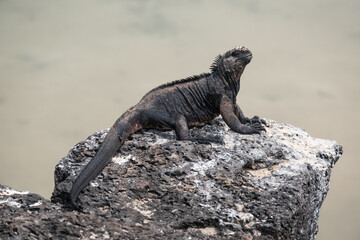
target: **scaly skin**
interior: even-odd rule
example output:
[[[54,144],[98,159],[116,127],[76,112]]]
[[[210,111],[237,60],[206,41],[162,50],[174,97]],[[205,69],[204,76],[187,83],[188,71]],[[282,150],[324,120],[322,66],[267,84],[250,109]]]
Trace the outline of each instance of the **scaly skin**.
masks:
[[[239,106],[236,103],[236,97],[240,88],[240,78],[246,66],[252,59],[252,54],[246,47],[237,47],[217,57],[211,67],[211,73],[203,74],[196,76],[162,85],[152,90],[143,97],[140,102],[128,110],[121,116],[116,121],[110,130],[96,155],[85,167],[75,181],[70,194],[70,202],[74,208],[78,208],[76,204],[76,200],[80,192],[87,186],[89,182],[99,174],[130,135],[135,132],[141,129],[174,129],[178,140],[185,140],[203,142],[222,142],[221,139],[215,136],[205,137],[191,137],[189,131],[189,127],[199,126],[203,126],[220,114],[230,129],[241,134],[258,134],[266,129],[260,124],[265,124],[264,120],[260,119],[256,116],[250,119],[245,117]]]

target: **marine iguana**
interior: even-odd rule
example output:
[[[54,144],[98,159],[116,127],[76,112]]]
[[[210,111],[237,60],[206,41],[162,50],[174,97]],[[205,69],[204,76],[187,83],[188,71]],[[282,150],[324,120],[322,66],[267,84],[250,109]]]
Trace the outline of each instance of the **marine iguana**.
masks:
[[[236,97],[240,89],[240,78],[246,66],[252,60],[252,54],[246,47],[236,47],[217,57],[211,66],[211,73],[206,73],[175,81],[162,85],[150,91],[141,99],[139,103],[127,110],[124,114],[119,117],[109,131],[98,151],[95,156],[85,167],[75,181],[70,192],[70,202],[73,207],[78,209],[76,202],[78,195],[89,183],[94,178],[99,174],[130,135],[141,129],[174,129],[178,140],[184,140],[202,142],[222,142],[217,136],[197,137],[191,137],[189,131],[189,127],[202,127],[220,114],[231,130],[243,134],[258,134],[266,129],[260,124],[265,124],[265,121],[256,116],[250,119],[245,117],[240,107],[236,102]]]

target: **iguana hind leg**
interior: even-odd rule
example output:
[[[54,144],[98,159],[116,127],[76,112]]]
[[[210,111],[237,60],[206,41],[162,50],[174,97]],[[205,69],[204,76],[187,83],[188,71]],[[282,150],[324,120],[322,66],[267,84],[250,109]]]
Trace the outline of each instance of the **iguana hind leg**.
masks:
[[[177,115],[176,117],[175,124],[175,131],[176,135],[179,140],[185,140],[203,143],[211,143],[209,142],[221,143],[223,142],[222,138],[219,136],[212,135],[204,136],[191,137],[190,134],[188,124],[186,119],[185,116],[181,115]]]
[[[151,128],[170,128],[175,130],[176,136],[178,140],[191,141],[203,143],[215,142],[216,143],[221,143],[223,142],[220,136],[208,135],[210,136],[204,136],[192,137],[190,134],[189,127],[186,119],[184,115],[178,114],[170,114],[165,111],[159,111],[153,112],[155,111],[143,111],[143,115],[146,119],[146,121]]]

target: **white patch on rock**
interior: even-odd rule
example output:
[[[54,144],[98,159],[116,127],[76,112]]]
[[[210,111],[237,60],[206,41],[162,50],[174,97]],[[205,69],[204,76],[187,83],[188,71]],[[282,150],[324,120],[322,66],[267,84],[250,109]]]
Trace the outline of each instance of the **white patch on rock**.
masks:
[[[159,138],[157,137],[155,142],[151,143],[149,141],[149,145],[151,146],[164,144],[170,141],[168,140],[170,139],[163,138]]]
[[[207,227],[203,228],[191,228],[189,229],[198,230],[202,232],[202,234],[203,234],[207,236],[213,236],[217,234],[217,229],[214,227]]]
[[[291,171],[298,172],[302,168],[308,163],[312,166],[320,170],[327,168],[326,164],[327,165],[333,164],[327,160],[320,159],[317,155],[320,152],[327,155],[332,156],[336,156],[335,152],[334,145],[337,145],[335,141],[314,138],[310,136],[303,129],[292,126],[288,124],[274,124],[275,122],[271,120],[270,122],[274,125],[272,128],[269,128],[267,134],[277,139],[277,141],[287,147],[289,150],[286,154],[285,158],[290,160],[285,169],[284,170],[285,166],[278,169],[277,172],[290,173]]]
[[[191,170],[192,170],[199,173],[199,174],[204,176],[206,171],[211,168],[212,168],[216,166],[216,162],[214,158],[213,160],[205,162],[201,161],[202,162],[197,162],[192,165]]]
[[[234,222],[234,219],[238,220],[242,220],[243,222],[247,223],[253,220],[254,220],[254,216],[250,213],[245,213],[237,211],[233,209],[224,209],[221,211],[226,214],[228,219],[232,222]]]
[[[211,200],[212,196],[213,188],[215,184],[214,182],[210,181],[203,182],[203,181],[196,179],[194,181],[195,184],[198,189],[199,196],[200,195],[204,196],[206,201],[207,201]]]
[[[17,202],[17,200],[10,197],[4,200],[0,201],[0,204],[5,204],[11,207],[15,207],[19,208],[21,207],[21,203]]]
[[[253,156],[255,161],[256,160],[262,159],[267,157],[267,156],[264,150],[260,149],[252,149],[249,153],[249,155]]]
[[[229,149],[233,149],[235,145],[235,141],[236,142],[233,135],[228,133],[226,133],[223,137],[224,142],[225,144],[225,148]]]
[[[121,165],[129,161],[129,160],[133,160],[135,158],[130,154],[126,156],[116,156],[112,158],[112,160],[113,162],[118,164]]]
[[[92,180],[89,185],[92,187],[96,187],[95,188],[99,186],[100,184],[94,180]]]
[[[13,189],[7,188],[3,189],[0,189],[0,197],[1,195],[4,196],[8,196],[16,194],[22,194],[20,195],[29,194],[29,192],[27,191],[18,191]]]
[[[39,201],[33,204],[29,205],[29,207],[34,207],[42,205],[42,203],[43,202]]]
[[[143,215],[149,218],[151,218],[154,213],[154,210],[152,210],[148,209],[147,202],[146,200],[141,201],[136,199],[132,201],[132,205],[133,209],[137,211]]]

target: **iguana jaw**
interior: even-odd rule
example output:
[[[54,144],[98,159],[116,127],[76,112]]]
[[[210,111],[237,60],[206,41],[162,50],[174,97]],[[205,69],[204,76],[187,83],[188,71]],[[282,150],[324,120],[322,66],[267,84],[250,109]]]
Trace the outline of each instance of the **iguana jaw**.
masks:
[[[245,65],[249,63],[250,63],[250,62],[252,58],[253,57],[251,53],[248,54],[238,59],[244,63],[244,65]]]

